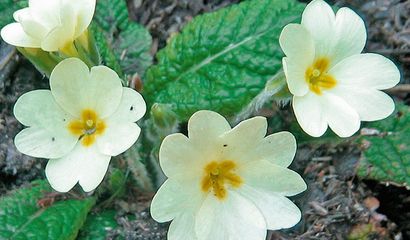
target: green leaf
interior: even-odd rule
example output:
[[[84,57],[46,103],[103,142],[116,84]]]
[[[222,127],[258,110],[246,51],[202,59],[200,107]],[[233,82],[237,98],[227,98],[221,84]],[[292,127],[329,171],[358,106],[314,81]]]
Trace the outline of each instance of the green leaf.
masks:
[[[144,75],[146,70],[152,63],[152,56],[150,53],[152,42],[151,36],[147,30],[142,26],[138,24],[133,23],[129,23],[128,27],[122,31],[120,33],[117,39],[113,43],[114,54],[118,57],[122,69],[126,74],[131,75],[137,73],[140,75]]]
[[[27,240],[37,239],[40,240],[47,239],[66,240],[75,239],[80,228],[83,224],[89,211],[95,202],[94,198],[90,198],[79,200],[72,199],[61,201],[56,201],[50,206],[42,208],[37,205],[37,202],[45,197],[52,190],[46,181],[35,181],[28,187],[13,192],[7,196],[0,199],[0,239]]]
[[[122,76],[123,74],[121,67],[111,47],[108,42],[102,29],[97,24],[93,23],[90,27],[92,33],[100,55],[103,61],[103,64],[112,69],[119,75]]]
[[[109,210],[96,214],[91,214],[88,216],[86,221],[78,236],[77,240],[103,240],[107,239],[107,233],[109,233],[109,230],[113,230],[117,228],[118,224],[115,218],[116,214],[115,210]]]
[[[129,20],[129,17],[126,2],[125,0],[97,0],[96,12],[94,18],[95,21],[105,34],[108,48],[113,49],[114,56],[121,67],[123,72],[128,75],[132,75],[136,73],[143,75],[147,67],[151,65],[152,61],[152,57],[150,54],[152,39],[148,31],[142,26]],[[103,59],[107,62],[107,61],[103,55]]]
[[[1,11],[0,18],[0,29],[4,27],[6,25],[15,21],[13,19],[13,14],[16,10],[27,7],[28,5],[28,1],[26,0],[0,0],[0,7]]]
[[[127,175],[122,171],[120,169],[114,168],[112,171],[111,175],[109,177],[109,186],[110,192],[118,198],[124,196],[126,192],[126,187]]]
[[[364,149],[360,160],[357,173],[359,177],[366,178],[408,187],[410,186],[410,107],[403,104],[396,105],[396,110],[394,114],[388,118],[382,121],[371,123],[366,127],[376,131],[377,134],[372,136],[362,136],[359,141]]]
[[[145,96],[151,106],[155,103],[167,105],[177,114],[180,120],[187,120],[191,114],[200,109],[208,109],[216,111],[228,116],[232,116],[239,111],[253,99],[264,87],[267,81],[272,78],[282,67],[282,52],[280,48],[278,39],[283,27],[288,23],[299,21],[304,5],[294,0],[251,0],[197,17],[185,27],[181,33],[172,38],[167,46],[157,54],[158,64],[149,68],[146,75],[146,82],[144,86]]]

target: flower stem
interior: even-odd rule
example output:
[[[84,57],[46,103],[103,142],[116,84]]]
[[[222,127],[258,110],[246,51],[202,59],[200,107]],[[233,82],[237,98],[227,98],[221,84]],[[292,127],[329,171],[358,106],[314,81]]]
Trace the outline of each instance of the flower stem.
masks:
[[[237,114],[233,121],[234,124],[236,124],[256,113],[269,101],[273,100],[281,105],[286,105],[291,99],[291,94],[288,89],[286,81],[286,76],[282,70],[276,74],[269,79],[265,85],[265,88],[245,107],[242,110],[239,114]]]

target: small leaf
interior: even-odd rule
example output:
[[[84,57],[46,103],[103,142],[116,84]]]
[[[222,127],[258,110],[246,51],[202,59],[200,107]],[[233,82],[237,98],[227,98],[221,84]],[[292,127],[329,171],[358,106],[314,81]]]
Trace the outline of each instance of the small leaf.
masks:
[[[281,69],[283,56],[278,39],[283,27],[290,22],[299,21],[304,5],[294,0],[251,0],[197,17],[185,27],[181,33],[172,38],[167,46],[157,54],[158,64],[149,68],[146,75],[145,96],[151,106],[155,103],[170,105],[180,120],[187,120],[191,114],[200,109],[210,109],[231,117],[238,112],[252,100],[264,87],[267,81],[273,77]]]
[[[109,177],[109,186],[110,192],[114,195],[119,198],[123,196],[126,192],[126,187],[127,175],[123,173],[124,172],[119,169],[115,168],[112,171],[111,175]]]
[[[357,173],[359,177],[390,183],[402,186],[410,187],[410,107],[403,104],[397,104],[395,113],[387,119],[369,124],[367,127],[377,133],[376,135],[366,136],[362,136],[359,141],[364,149],[360,160]]]
[[[13,19],[13,14],[16,10],[27,7],[28,5],[28,1],[26,0],[0,0],[0,7],[1,11],[0,18],[0,29],[4,27],[6,25],[15,21]]]
[[[77,240],[103,240],[107,239],[107,235],[110,230],[114,230],[119,226],[115,218],[116,214],[115,210],[108,210],[97,214],[91,214],[88,216],[86,221],[78,236]]]
[[[103,64],[112,69],[119,75],[121,76],[123,75],[122,70],[112,49],[108,42],[102,29],[97,24],[93,23],[90,27],[92,33],[100,55],[103,61]]]
[[[121,67],[123,72],[128,75],[133,75],[136,73],[143,75],[147,67],[151,65],[152,61],[152,57],[150,54],[152,39],[148,31],[142,26],[129,20],[128,10],[125,0],[99,0],[97,3],[94,19],[96,23],[103,31],[106,38],[107,46],[112,50],[117,61]],[[104,61],[107,62],[107,61],[102,53]]]
[[[130,75],[137,73],[140,75],[144,75],[146,70],[152,63],[152,57],[150,52],[152,41],[151,35],[149,33],[144,27],[135,23],[129,23],[126,29],[120,32],[119,36],[113,44],[114,53],[118,58],[123,71],[127,74]]]
[[[53,190],[46,181],[35,181],[28,187],[13,192],[7,196],[0,199],[0,239],[26,240],[37,239],[62,239],[66,240],[75,239],[79,230],[83,224],[89,211],[95,202],[95,198],[90,198],[79,200],[70,199],[62,201],[58,201],[47,207],[42,208],[37,205],[37,202]]]

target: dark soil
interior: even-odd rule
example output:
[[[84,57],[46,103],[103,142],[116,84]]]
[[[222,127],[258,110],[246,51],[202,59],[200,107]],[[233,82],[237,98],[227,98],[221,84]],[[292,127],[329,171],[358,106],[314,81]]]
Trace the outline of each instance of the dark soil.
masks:
[[[293,198],[303,212],[302,221],[294,228],[270,233],[271,239],[349,239],[386,239],[410,239],[410,192],[404,188],[382,185],[372,181],[363,181],[356,179],[354,170],[360,154],[348,142],[336,145],[323,144],[319,147],[305,146],[299,147],[297,156],[291,168],[303,174],[309,186],[308,191]],[[14,135],[23,128],[15,119],[12,113],[13,105],[20,95],[31,90],[48,87],[48,80],[39,74],[30,63],[16,53],[15,49],[0,42],[0,195],[36,178],[44,178],[44,167],[46,160],[36,159],[23,155],[16,150],[13,143]],[[397,63],[402,73],[401,85],[388,92],[398,99],[410,103],[409,84],[410,78],[410,0],[373,0],[369,1],[353,0],[337,0],[332,2],[340,6],[348,6],[354,9],[364,18],[368,28],[368,43],[365,51],[380,53],[390,58]],[[168,38],[180,31],[183,26],[197,15],[215,10],[240,1],[233,0],[131,0],[128,2],[131,18],[147,27],[153,36],[152,55],[165,46]],[[113,239],[120,234],[128,239],[165,239],[167,224],[157,224],[149,217],[148,210],[150,197],[135,193],[125,200],[117,201],[112,205],[119,211],[117,221],[121,227],[111,234]],[[135,214],[137,219],[131,220],[123,216],[131,213]]]

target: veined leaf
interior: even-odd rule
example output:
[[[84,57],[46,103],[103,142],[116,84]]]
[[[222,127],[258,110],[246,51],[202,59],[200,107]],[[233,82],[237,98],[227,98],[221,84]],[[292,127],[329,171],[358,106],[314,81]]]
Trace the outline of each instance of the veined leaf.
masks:
[[[46,181],[35,181],[29,187],[18,190],[0,199],[0,239],[21,240],[42,240],[47,239],[66,240],[75,239],[79,230],[83,224],[89,211],[95,202],[94,198],[90,198],[79,200],[69,199],[71,200],[58,201],[50,206],[42,208],[37,205],[37,202],[53,190]]]
[[[98,0],[94,20],[103,31],[106,37],[107,47],[111,48],[117,61],[121,67],[123,72],[128,75],[132,75],[136,73],[143,75],[147,67],[151,65],[152,61],[152,57],[150,54],[152,39],[148,31],[142,26],[129,20],[128,10],[125,0]],[[104,61],[109,62],[104,57],[102,53]],[[109,63],[112,60],[110,55]]]
[[[360,160],[357,173],[359,177],[410,187],[410,107],[403,104],[396,105],[395,113],[387,119],[369,124],[367,127],[374,130],[379,134],[372,136],[362,136],[359,140],[364,149]]]
[[[167,105],[177,114],[180,120],[187,120],[192,113],[200,109],[210,109],[229,116],[238,112],[256,96],[264,87],[266,82],[274,76],[281,69],[283,56],[278,39],[282,29],[287,23],[299,21],[304,5],[294,0],[251,0],[197,17],[185,27],[181,33],[170,40],[169,44],[157,54],[158,64],[149,68],[146,75],[146,83],[144,87],[145,96],[151,106],[155,103]]]
[[[78,236],[77,240],[103,240],[107,239],[107,233],[111,230],[113,230],[119,226],[115,218],[116,212],[113,210],[108,210],[97,214],[91,214],[88,216],[86,221]]]

